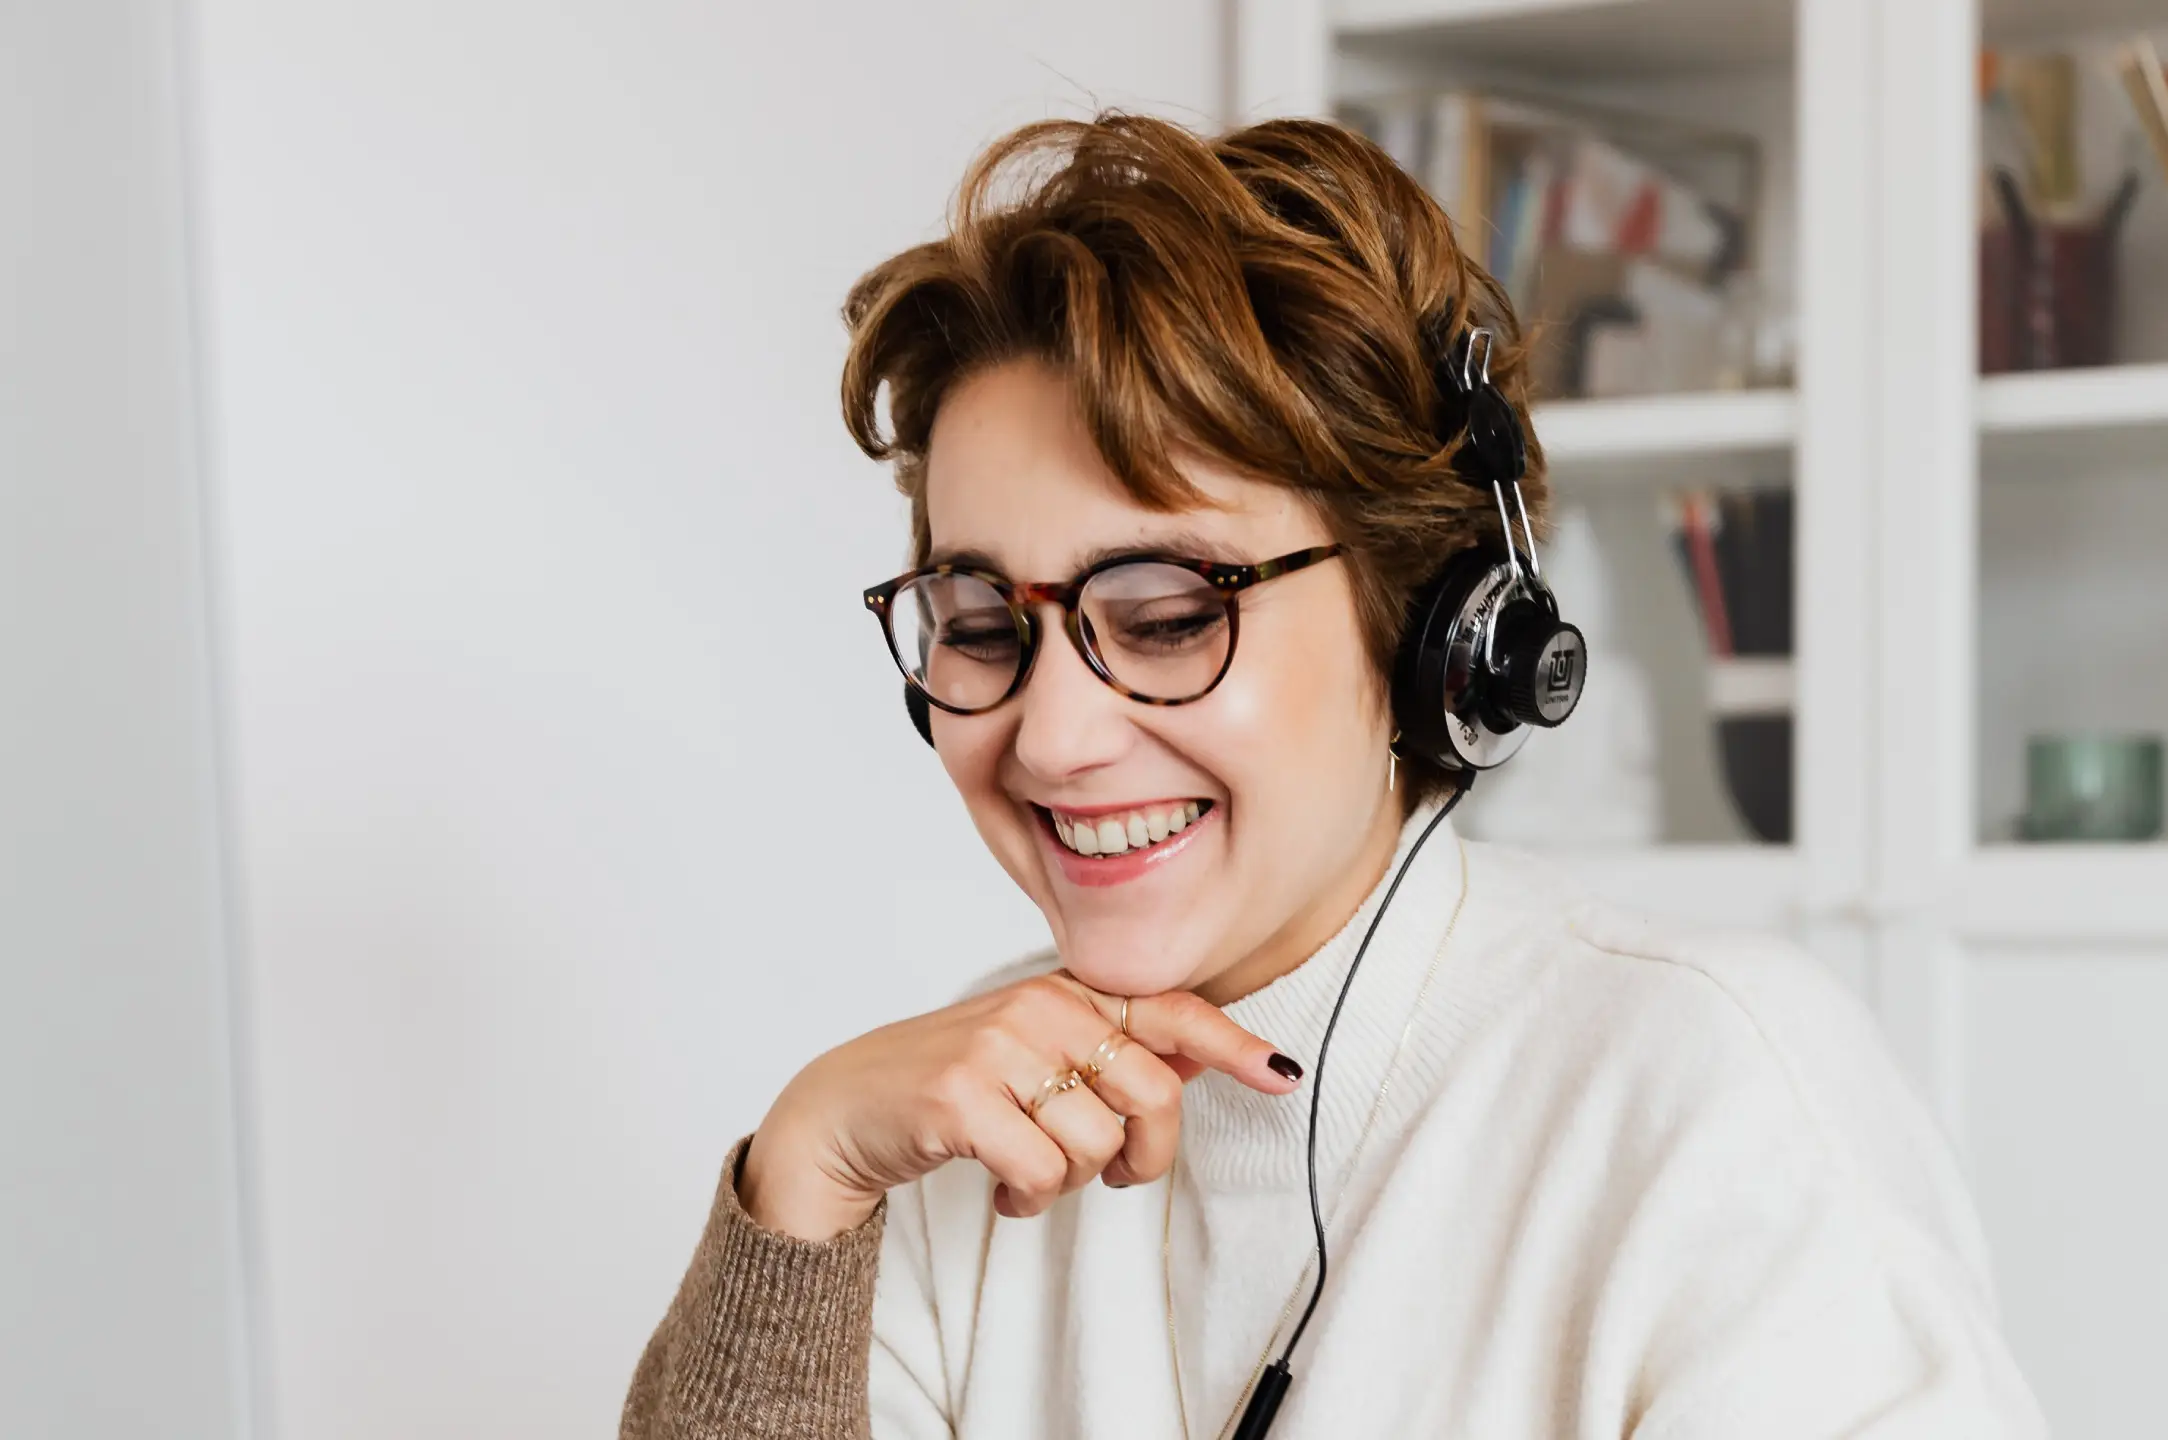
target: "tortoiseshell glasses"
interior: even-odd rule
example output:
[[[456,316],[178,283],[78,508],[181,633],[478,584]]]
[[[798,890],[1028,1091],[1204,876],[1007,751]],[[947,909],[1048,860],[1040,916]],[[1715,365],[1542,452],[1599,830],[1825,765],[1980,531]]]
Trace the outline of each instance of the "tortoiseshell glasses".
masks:
[[[907,680],[934,705],[960,715],[993,709],[1023,687],[1042,636],[1038,607],[1059,605],[1068,638],[1094,673],[1119,693],[1145,704],[1176,705],[1200,699],[1217,685],[1232,663],[1238,626],[1237,598],[1243,590],[1340,554],[1341,546],[1329,543],[1246,566],[1156,554],[1118,556],[1093,565],[1066,584],[1016,583],[992,572],[956,564],[919,569],[865,590],[864,603],[880,618],[891,654]]]

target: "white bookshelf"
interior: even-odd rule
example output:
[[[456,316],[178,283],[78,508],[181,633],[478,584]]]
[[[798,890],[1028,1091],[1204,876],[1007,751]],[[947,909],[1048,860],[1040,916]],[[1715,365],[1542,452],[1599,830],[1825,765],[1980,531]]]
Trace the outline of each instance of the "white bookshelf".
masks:
[[[1333,10],[1336,35],[1359,44],[1392,43],[1449,49],[1467,60],[1568,77],[1614,77],[1753,68],[1787,61],[1792,47],[1792,8],[1781,0],[1342,0]]]
[[[1305,113],[1423,83],[1491,85],[1725,125],[1758,136],[1768,160],[1764,258],[1798,321],[1797,381],[1790,389],[1542,404],[1535,421],[1560,496],[1636,517],[1667,487],[1710,483],[1793,486],[1798,614],[1794,843],[1781,847],[1699,843],[1555,853],[1600,894],[1659,913],[1792,932],[1860,991],[1975,1171],[2012,1342],[2058,1436],[2168,1434],[2168,1410],[2143,1359],[2168,1349],[2167,1240],[2148,1219],[2168,1210],[2168,1146],[2130,1147],[2131,1122],[2168,1134],[2168,847],[2004,842],[2024,735],[2060,721],[2168,732],[2168,187],[2152,175],[2125,235],[2118,316],[2128,362],[2087,370],[1978,377],[1979,48],[2069,47],[2094,75],[2103,47],[2142,27],[2168,50],[2168,0],[1238,0],[1237,114]],[[1677,579],[1668,555],[1630,572],[1626,611]]]
[[[1587,17],[1594,12],[1629,13],[1638,7],[1631,0],[1520,0],[1341,0],[1330,8],[1334,27],[1341,36],[1428,27],[1463,29],[1497,25],[1541,33],[1558,22]]]
[[[1978,419],[1982,434],[1989,437],[2144,428],[2162,432],[2153,439],[2168,447],[2168,362],[1993,376],[1979,382]]]
[[[2168,19],[2157,0],[1981,0],[1979,11],[1983,34],[1991,44],[2052,43],[2068,35],[2111,30],[2126,31],[2161,27]]]
[[[1672,466],[1741,457],[1775,458],[1789,455],[1797,436],[1798,397],[1790,390],[1760,390],[1616,399],[1554,401],[1538,406],[1534,424],[1552,469],[1572,479],[1587,474],[1665,475]]]

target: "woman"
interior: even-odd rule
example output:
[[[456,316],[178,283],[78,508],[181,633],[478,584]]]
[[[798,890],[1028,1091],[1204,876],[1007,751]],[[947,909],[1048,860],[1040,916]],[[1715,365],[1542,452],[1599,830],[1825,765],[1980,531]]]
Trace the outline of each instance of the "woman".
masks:
[[[2030,1436],[2043,1427],[2000,1337],[1977,1223],[1945,1146],[1851,998],[1786,946],[1667,929],[1589,901],[1531,856],[1460,841],[1440,812],[1478,770],[1452,743],[1409,745],[1406,632],[1436,599],[1440,566],[1512,538],[1505,481],[1540,519],[1546,491],[1528,427],[1519,331],[1499,287],[1460,251],[1444,214],[1373,145],[1327,123],[1275,121],[1207,142],[1163,122],[1117,115],[1028,127],[994,146],[965,179],[949,234],[864,276],[847,302],[846,420],[868,455],[892,460],[913,512],[914,571],[870,592],[922,725],[990,850],[1046,916],[1055,944],[950,1007],[878,1029],[808,1063],[730,1154],[695,1262],[639,1365],[623,1414],[626,1437],[1215,1437],[1277,1398],[1276,1436]],[[1562,674],[1572,639],[1539,605],[1536,648]],[[1488,706],[1481,739],[1528,728]],[[1523,693],[1517,714],[1537,728],[1556,719]],[[1330,1252],[1321,1288],[1310,1210]]]

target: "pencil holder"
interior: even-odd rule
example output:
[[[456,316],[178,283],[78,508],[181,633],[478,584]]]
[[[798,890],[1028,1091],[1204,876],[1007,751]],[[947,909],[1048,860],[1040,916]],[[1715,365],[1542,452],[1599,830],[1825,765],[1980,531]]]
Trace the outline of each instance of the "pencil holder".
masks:
[[[2119,238],[2129,201],[2122,195],[2096,218],[2057,224],[2031,215],[2014,185],[1997,176],[2000,222],[1982,230],[1979,245],[1979,338],[1981,373],[2105,365],[2115,362],[2114,326]]]

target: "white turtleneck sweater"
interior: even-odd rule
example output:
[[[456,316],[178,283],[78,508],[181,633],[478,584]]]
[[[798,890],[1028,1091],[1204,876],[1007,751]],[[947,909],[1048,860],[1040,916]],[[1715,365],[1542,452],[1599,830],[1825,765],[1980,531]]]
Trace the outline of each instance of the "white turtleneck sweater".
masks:
[[[1447,821],[1422,850],[1376,935],[1322,1067],[1317,1043],[1383,882],[1339,935],[1291,973],[1227,1007],[1228,1015],[1310,1067],[1294,1094],[1268,1098],[1214,1073],[1188,1085],[1168,1239],[1174,1312],[1191,1440],[1222,1433],[1313,1264],[1304,1141],[1313,1086],[1324,1081],[1319,1163],[1331,1245],[1329,1285],[1301,1346],[1273,1440],[1432,1436],[1699,1440],[2038,1436],[2046,1429],[2000,1335],[1982,1235],[1943,1136],[1897,1071],[1864,1009],[1810,960],[1780,942],[1664,926],[1587,899],[1540,860],[1512,850],[1459,840]],[[1161,1252],[1170,1182],[1115,1191],[1094,1183],[1028,1221],[997,1218],[985,1170],[959,1162],[891,1194],[878,1274],[870,1381],[874,1440],[1181,1440]],[[993,985],[1056,962],[1044,955],[988,977]],[[1404,828],[1396,868],[1428,812]]]

